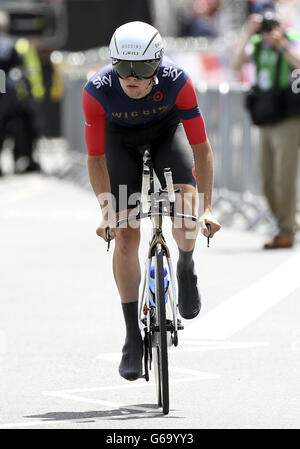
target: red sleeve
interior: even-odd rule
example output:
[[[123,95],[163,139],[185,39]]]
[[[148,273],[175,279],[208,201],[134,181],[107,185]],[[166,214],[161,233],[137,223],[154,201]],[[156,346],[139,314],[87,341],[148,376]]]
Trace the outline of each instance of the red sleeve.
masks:
[[[101,103],[98,101],[85,90],[83,92],[82,101],[85,118],[85,135],[87,150],[89,156],[99,156],[105,154],[105,111]]]
[[[204,120],[202,115],[192,119],[186,120],[181,120],[185,130],[187,137],[189,141],[190,145],[195,145],[203,143],[207,141],[207,134]]]
[[[194,108],[198,105],[197,96],[194,87],[190,78],[188,78],[186,82],[179,92],[176,99],[176,105],[178,109],[185,109],[185,110]]]
[[[193,145],[199,144],[204,142],[207,140],[207,136],[206,129],[203,117],[199,110],[197,96],[194,87],[190,78],[188,79],[182,88],[179,92],[177,96],[176,103],[179,113],[182,122],[185,129],[186,134],[190,144]]]

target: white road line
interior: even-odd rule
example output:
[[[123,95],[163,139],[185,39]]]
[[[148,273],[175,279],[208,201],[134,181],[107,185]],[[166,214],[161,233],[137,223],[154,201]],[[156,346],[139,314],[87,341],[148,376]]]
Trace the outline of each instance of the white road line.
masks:
[[[80,389],[53,391],[46,391],[42,394],[52,397],[71,400],[79,402],[97,405],[107,409],[120,409],[124,408],[124,416],[126,416],[126,410],[136,411],[141,413],[130,414],[130,418],[140,418],[142,412],[144,413],[146,418],[148,414],[160,414],[162,413],[160,408],[149,408],[140,406],[130,405],[97,399],[89,398],[72,393],[97,392],[113,390],[142,387],[143,389],[156,386],[154,382],[146,382],[148,383],[143,382],[132,385],[122,385]],[[55,420],[47,419],[27,422],[0,424],[0,429],[31,427],[66,424],[66,425],[74,423],[84,423],[84,418],[77,418],[75,419]],[[171,371],[186,374],[192,374],[192,376],[175,379],[170,379],[170,384],[174,384],[211,379],[216,379],[221,376],[211,373],[203,373],[199,371],[175,367],[171,367]],[[88,422],[92,419],[96,421],[101,421],[114,418],[120,418],[120,413],[113,415],[109,415],[106,417],[92,417],[86,418]]]
[[[125,385],[109,385],[100,387],[84,388],[71,389],[52,391],[46,391],[42,393],[45,395],[54,396],[68,394],[78,393],[93,392],[110,391],[131,389],[139,387],[145,387],[145,381],[146,380],[142,379],[137,381],[124,384]],[[153,385],[153,382],[148,382],[147,385]]]
[[[212,340],[186,339],[183,335],[180,341],[179,350],[183,346],[184,350],[188,349],[188,346],[192,348],[196,346],[199,351],[204,350],[219,350],[217,349],[223,350],[235,348],[239,349],[240,348],[244,348],[260,346],[265,346],[269,344],[265,342],[258,342],[252,341],[254,342],[234,341]],[[178,348],[174,349],[174,353],[177,352]]]
[[[281,264],[271,272],[241,291],[206,314],[199,317],[197,321],[183,331],[185,338],[200,338],[216,340],[224,340],[231,337],[259,318],[272,307],[293,293],[300,285],[299,267],[300,261],[300,254],[299,252]]]
[[[134,405],[134,406],[115,402],[98,399],[95,399],[77,395],[72,394],[60,393],[62,394],[56,393],[47,393],[48,396],[52,396],[57,397],[64,399],[70,399],[76,401],[92,404],[99,405],[106,408],[117,408],[115,409],[125,408],[129,410],[132,410],[146,412],[151,412],[155,411],[151,408],[144,407],[136,405]]]
[[[50,396],[54,396],[64,394],[82,393],[87,392],[93,392],[110,391],[114,391],[119,389],[123,390],[127,389],[131,389],[139,387],[145,387],[145,381],[146,380],[142,379],[137,381],[128,383],[123,385],[109,385],[101,387],[82,388],[51,391],[46,391],[42,393]],[[154,383],[150,382],[146,384],[152,385]]]
[[[174,354],[178,353],[193,352],[218,351],[222,350],[235,349],[244,349],[262,347],[266,347],[270,345],[266,342],[233,342],[213,341],[209,344],[201,344],[201,341],[196,341],[192,343],[188,342],[190,347],[182,347],[176,348],[173,353]]]
[[[88,389],[54,391],[43,392],[44,395],[65,399],[70,399],[76,401],[92,404],[100,405],[107,408],[113,407],[114,408],[125,408],[131,410],[138,410],[149,413],[150,412],[156,411],[151,408],[147,408],[140,406],[133,406],[125,404],[102,400],[103,399],[95,399],[75,394],[73,393],[82,392],[100,392],[119,389],[126,389],[128,386],[122,386],[111,386]],[[169,380],[169,384],[188,383],[186,382],[200,381],[210,379],[216,379],[220,377],[219,375],[210,373],[200,373],[198,371],[180,368],[173,368],[174,371],[185,374],[192,374],[191,377],[178,378]],[[156,386],[154,382],[143,383],[135,383],[131,388],[137,388],[142,387],[143,389]]]
[[[140,381],[129,383],[131,384],[117,385],[110,385],[98,387],[88,388],[70,389],[54,391],[47,391],[43,392],[44,395],[53,396],[61,396],[79,393],[95,392],[99,392],[121,390],[131,389],[138,388],[146,388],[150,387],[155,386],[154,382],[150,381],[146,383],[142,378]],[[193,377],[184,378],[170,379],[170,384],[185,383],[183,382],[198,380],[215,379],[221,377],[215,373],[203,372],[196,370],[186,369],[170,366],[170,372],[176,372],[180,373],[189,374]]]
[[[197,338],[190,340],[188,336],[185,339],[185,331],[183,331],[182,338],[180,338],[179,346],[175,348],[172,347],[170,354],[172,356],[178,353],[193,352],[197,352],[217,350],[240,349],[244,349],[256,347],[265,347],[270,345],[266,342],[241,342],[239,341],[235,342],[233,341],[201,340]],[[96,355],[96,359],[101,360],[113,362],[115,363],[119,361],[120,355],[119,351],[112,353],[104,353],[97,356]],[[198,335],[198,332],[195,332],[195,335]]]

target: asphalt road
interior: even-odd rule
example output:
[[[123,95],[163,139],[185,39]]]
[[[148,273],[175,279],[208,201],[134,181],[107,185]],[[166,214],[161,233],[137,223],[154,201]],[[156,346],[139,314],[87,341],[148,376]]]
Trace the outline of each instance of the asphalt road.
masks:
[[[0,294],[1,298],[0,329],[0,428],[103,428],[107,429],[242,428],[299,428],[300,420],[300,309],[299,244],[291,250],[265,252],[260,249],[266,237],[260,233],[251,233],[232,228],[223,228],[213,240],[209,249],[204,238],[198,238],[195,255],[203,299],[203,307],[200,316],[191,322],[184,321],[185,329],[181,332],[178,348],[172,348],[170,355],[170,414],[165,418],[155,404],[154,375],[148,384],[143,380],[128,382],[119,377],[118,368],[124,336],[123,318],[111,270],[112,254],[94,233],[99,220],[98,206],[93,194],[69,183],[41,175],[28,175],[21,177],[7,176],[0,180]],[[148,245],[149,225],[144,224],[141,261]],[[166,234],[172,253],[177,257],[176,249],[171,241],[169,227],[166,222]]]

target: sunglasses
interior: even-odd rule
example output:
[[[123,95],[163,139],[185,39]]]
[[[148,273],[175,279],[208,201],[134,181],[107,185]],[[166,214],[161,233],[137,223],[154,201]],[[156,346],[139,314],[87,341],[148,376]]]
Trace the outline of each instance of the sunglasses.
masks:
[[[160,59],[145,61],[129,61],[112,59],[112,63],[113,67],[117,74],[120,78],[125,79],[129,77],[134,77],[138,79],[149,79],[153,77],[157,72],[160,63]]]

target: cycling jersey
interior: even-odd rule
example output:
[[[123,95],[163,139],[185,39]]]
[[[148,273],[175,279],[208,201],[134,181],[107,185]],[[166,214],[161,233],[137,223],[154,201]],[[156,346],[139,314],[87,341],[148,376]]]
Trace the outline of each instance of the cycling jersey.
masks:
[[[85,116],[85,131],[88,154],[92,156],[97,156],[105,153],[105,130],[107,121],[126,128],[140,129],[150,127],[165,118],[174,115],[174,108],[178,119],[184,126],[189,143],[193,145],[202,143],[207,140],[207,136],[204,121],[199,109],[195,89],[189,77],[184,70],[168,59],[164,57],[157,74],[158,84],[154,85],[151,91],[146,97],[139,99],[130,98],[122,89],[117,75],[110,64],[99,70],[85,85],[83,93],[83,105]]]

